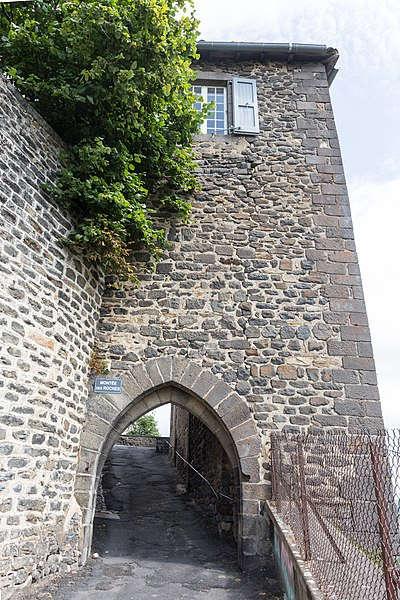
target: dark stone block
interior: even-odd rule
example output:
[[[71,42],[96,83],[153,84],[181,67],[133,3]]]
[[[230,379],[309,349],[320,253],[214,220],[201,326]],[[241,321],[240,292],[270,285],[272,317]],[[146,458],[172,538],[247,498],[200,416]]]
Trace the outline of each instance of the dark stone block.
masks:
[[[328,340],[327,344],[328,346],[328,353],[332,356],[353,356],[357,355],[357,351],[355,342],[345,341],[332,340]]]
[[[349,384],[345,386],[347,398],[352,398],[364,400],[379,400],[379,393],[377,387],[373,385],[355,385]]]
[[[354,402],[349,400],[347,401],[337,400],[334,405],[335,411],[338,415],[357,416],[364,416],[366,413],[366,408],[362,403]]]

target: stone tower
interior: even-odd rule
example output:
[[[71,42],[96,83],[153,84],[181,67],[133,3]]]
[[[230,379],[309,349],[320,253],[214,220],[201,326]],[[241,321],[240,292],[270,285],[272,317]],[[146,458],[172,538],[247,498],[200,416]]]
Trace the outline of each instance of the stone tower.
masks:
[[[85,559],[89,550],[97,480],[109,449],[129,422],[160,404],[171,402],[191,412],[215,434],[234,467],[239,500],[239,551],[244,564],[267,553],[261,505],[270,492],[268,465],[268,438],[270,430],[375,429],[382,427],[381,410],[343,168],[329,94],[337,52],[324,46],[200,42],[195,87],[198,102],[214,100],[214,109],[195,140],[202,189],[193,201],[193,215],[190,225],[177,224],[168,231],[171,247],[154,274],[143,276],[140,288],[126,283],[121,290],[105,286],[80,261],[55,245],[57,234],[71,226],[67,216],[60,213],[37,188],[38,182],[54,177],[61,142],[3,80],[1,110],[6,115],[5,213],[9,223],[4,242],[5,317],[2,321],[5,363],[4,392],[8,407],[1,418],[2,451],[8,476],[1,514],[8,565],[4,588],[59,569],[67,556],[71,563]],[[88,359],[95,336],[99,352],[110,362],[111,375],[123,378],[123,394],[93,394],[88,377]]]

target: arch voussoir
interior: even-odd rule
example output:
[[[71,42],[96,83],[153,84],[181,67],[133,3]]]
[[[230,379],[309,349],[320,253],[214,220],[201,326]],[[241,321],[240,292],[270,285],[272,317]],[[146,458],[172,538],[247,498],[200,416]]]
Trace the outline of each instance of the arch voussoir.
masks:
[[[250,418],[237,426],[231,428],[230,431],[232,438],[236,441],[240,441],[248,438],[251,436],[259,437],[253,420]]]
[[[260,471],[259,456],[253,456],[251,457],[241,457],[241,465],[242,473],[248,477],[249,483],[257,483],[261,481],[260,475]]]
[[[103,420],[108,422],[112,422],[115,417],[120,412],[118,407],[116,407],[112,400],[112,397],[102,396],[93,393],[88,396],[87,408],[88,414],[93,414],[99,417]]]
[[[138,396],[142,395],[147,391],[155,387],[152,380],[150,376],[147,368],[149,364],[155,361],[149,361],[149,363],[146,363],[146,367],[141,363],[134,366],[130,373],[131,376],[134,380],[139,391]]]
[[[247,410],[248,414],[250,419],[251,414],[249,409],[245,401],[236,393],[231,390],[231,393],[222,401],[217,405],[215,409],[221,418],[224,418],[226,414],[230,413],[233,410],[240,408],[243,412]]]
[[[175,393],[181,391],[177,389],[176,392],[174,390],[172,386],[167,386],[157,390],[157,395],[160,400],[160,405],[165,404],[171,403],[173,400],[172,396],[174,395],[175,397]]]
[[[181,356],[177,356],[172,358],[171,371],[171,381],[179,384],[189,363],[187,359]]]
[[[236,441],[236,445],[240,459],[252,457],[259,457],[261,450],[261,445],[260,441],[259,436],[253,435],[246,438]]]
[[[202,368],[196,364],[188,362],[186,367],[181,376],[179,383],[187,389],[191,390],[195,382],[202,372]]]
[[[143,392],[143,386],[139,385],[135,378],[134,378],[130,372],[123,375],[123,389],[122,393],[112,396],[112,403],[118,408],[119,412],[124,411],[129,404],[131,404],[133,398],[140,396]],[[103,397],[102,395],[98,397],[101,399]]]
[[[172,365],[173,361],[171,356],[164,356],[166,357],[161,357],[157,359],[157,366],[161,376],[162,383],[166,384],[172,381]]]
[[[228,412],[223,415],[223,420],[225,424],[230,430],[239,426],[252,419],[251,414],[247,406],[242,404],[239,404],[232,409],[232,410]]]
[[[205,398],[210,391],[216,384],[215,376],[207,371],[203,370],[202,371],[194,382],[192,383],[191,388],[192,391],[201,398]]]
[[[88,431],[98,435],[100,438],[104,438],[109,435],[110,423],[94,413],[89,413],[86,417],[86,427]]]
[[[157,387],[165,383],[164,377],[161,373],[159,366],[159,361],[155,360],[145,362],[145,369],[153,387]]]
[[[221,380],[217,380],[216,384],[210,390],[203,399],[215,410],[219,404],[232,394],[233,390],[230,386]]]

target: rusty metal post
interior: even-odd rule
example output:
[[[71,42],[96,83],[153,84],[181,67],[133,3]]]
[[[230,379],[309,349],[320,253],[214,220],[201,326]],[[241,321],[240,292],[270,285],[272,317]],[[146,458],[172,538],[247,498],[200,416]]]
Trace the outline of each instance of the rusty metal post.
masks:
[[[308,512],[306,492],[305,473],[305,468],[303,446],[300,438],[297,444],[298,471],[299,479],[300,501],[300,518],[303,532],[304,544],[304,560],[309,561],[311,557],[310,531],[309,526]]]
[[[280,483],[278,475],[279,462],[278,455],[278,441],[273,433],[271,436],[271,458],[272,480],[272,488],[273,500],[276,502],[276,506],[278,513],[281,513],[281,490]]]
[[[382,555],[383,569],[385,581],[387,600],[397,600],[397,578],[396,567],[393,552],[390,530],[388,503],[385,493],[384,482],[384,475],[390,477],[388,470],[388,464],[382,455],[380,446],[378,442],[370,440],[369,447],[372,467],[372,471],[377,510],[380,541]]]

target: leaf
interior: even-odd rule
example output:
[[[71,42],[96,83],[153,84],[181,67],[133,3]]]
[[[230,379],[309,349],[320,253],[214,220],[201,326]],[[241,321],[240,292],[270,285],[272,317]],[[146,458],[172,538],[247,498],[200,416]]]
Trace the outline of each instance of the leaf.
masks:
[[[0,16],[3,68],[16,82],[21,91],[63,139],[67,145],[57,183],[47,190],[61,207],[68,207],[78,224],[69,236],[68,245],[96,264],[101,263],[107,272],[135,279],[135,268],[131,250],[145,250],[149,257],[148,267],[152,268],[166,246],[165,231],[168,219],[187,218],[190,212],[189,196],[197,187],[191,140],[202,118],[193,108],[191,84],[195,76],[190,64],[196,57],[197,21],[184,10],[192,4],[183,0],[141,0],[136,2],[125,0],[59,0],[56,11],[48,2],[36,1],[10,11],[11,17]]]

